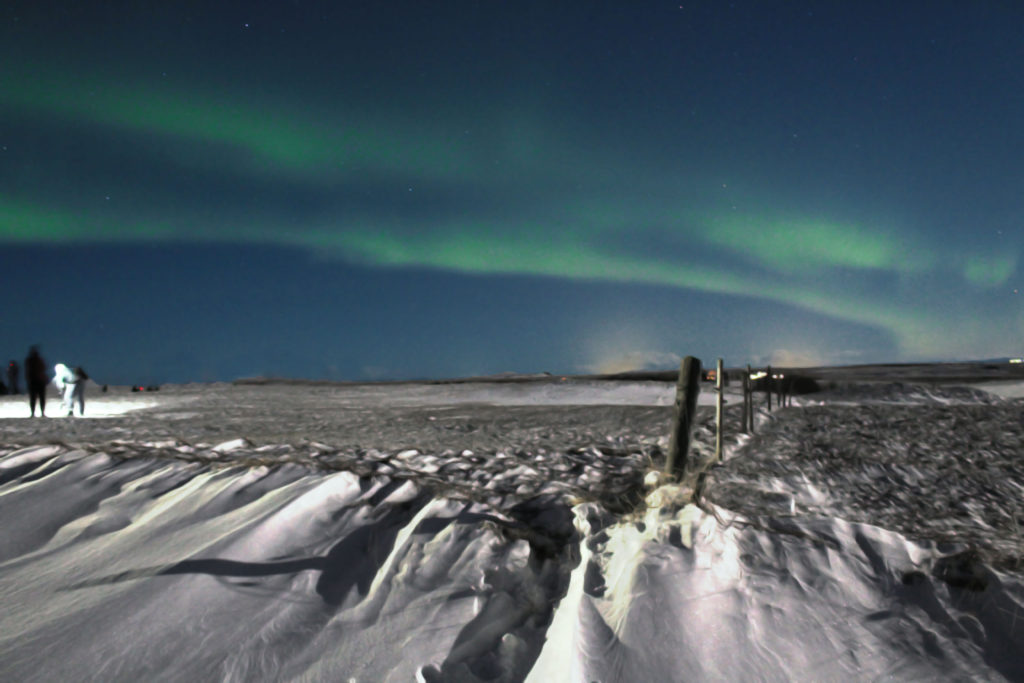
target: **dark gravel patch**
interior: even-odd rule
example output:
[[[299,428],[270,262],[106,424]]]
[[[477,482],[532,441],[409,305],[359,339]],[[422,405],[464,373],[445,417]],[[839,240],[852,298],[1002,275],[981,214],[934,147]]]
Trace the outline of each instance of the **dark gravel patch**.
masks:
[[[714,503],[749,516],[806,515],[838,517],[895,530],[913,539],[965,544],[977,548],[995,567],[1024,570],[1024,402],[991,400],[984,403],[935,403],[904,405],[816,405],[778,410],[730,460],[708,472],[706,495]],[[971,399],[962,389],[947,392],[946,399]]]

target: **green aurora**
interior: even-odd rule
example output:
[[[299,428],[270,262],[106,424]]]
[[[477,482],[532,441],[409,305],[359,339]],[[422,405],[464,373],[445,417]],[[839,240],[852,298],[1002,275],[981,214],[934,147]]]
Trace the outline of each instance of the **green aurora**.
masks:
[[[183,191],[155,182],[134,187],[126,176],[119,187],[92,178],[88,163],[70,170],[54,159],[45,183],[25,179],[19,187],[0,191],[0,240],[7,244],[144,244],[205,243],[297,246],[339,261],[384,268],[422,268],[471,274],[535,276],[557,280],[633,283],[762,299],[888,332],[905,358],[995,353],[1024,333],[1024,316],[1016,291],[1022,234],[1009,231],[997,240],[935,232],[924,217],[848,202],[824,209],[819,201],[802,208],[799,195],[774,196],[774,184],[759,185],[757,172],[732,173],[724,183],[722,167],[697,154],[672,166],[663,156],[648,164],[578,133],[538,95],[484,100],[462,119],[452,120],[460,106],[439,96],[411,112],[390,105],[323,95],[305,100],[270,89],[265,91],[142,77],[127,68],[20,63],[0,71],[0,106],[22,126],[35,125],[59,139],[86,138],[89,151],[118,150],[175,178],[216,178],[235,189],[229,194],[182,197]],[[303,201],[270,198],[264,188],[293,188]]]

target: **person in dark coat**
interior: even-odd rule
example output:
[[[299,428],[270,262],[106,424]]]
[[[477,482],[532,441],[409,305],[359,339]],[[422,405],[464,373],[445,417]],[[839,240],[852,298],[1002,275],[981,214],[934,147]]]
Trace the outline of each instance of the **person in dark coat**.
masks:
[[[16,394],[20,393],[18,386],[19,374],[19,366],[16,360],[10,360],[7,371],[8,387],[10,394]]]
[[[76,366],[74,370],[75,382],[72,394],[70,409],[76,400],[79,405],[79,415],[84,417],[84,397],[86,382],[89,377],[81,366]]]
[[[46,363],[40,354],[37,346],[32,346],[24,362],[25,377],[29,395],[31,417],[35,417],[35,406],[38,399],[40,409],[40,415],[45,417],[46,388],[49,382]]]

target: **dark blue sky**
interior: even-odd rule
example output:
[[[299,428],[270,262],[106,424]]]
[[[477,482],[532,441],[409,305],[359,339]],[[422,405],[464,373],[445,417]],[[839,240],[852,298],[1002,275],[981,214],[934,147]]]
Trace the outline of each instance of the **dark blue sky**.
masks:
[[[14,359],[39,342],[49,360],[85,365],[100,382],[212,380],[259,374],[356,379],[435,377],[509,371],[587,372],[674,364],[677,355],[724,356],[728,362],[842,363],[1019,355],[1024,323],[1020,293],[1024,166],[1024,10],[1015,3],[734,2],[292,2],[251,3],[7,3],[0,13],[0,261],[13,293],[0,318],[0,340]]]

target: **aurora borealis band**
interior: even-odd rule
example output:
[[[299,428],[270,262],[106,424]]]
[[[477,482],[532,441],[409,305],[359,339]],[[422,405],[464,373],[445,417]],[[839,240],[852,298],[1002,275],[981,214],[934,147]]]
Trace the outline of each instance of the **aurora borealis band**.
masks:
[[[354,379],[457,376],[507,371],[568,373],[670,365],[683,353],[732,362],[848,363],[1000,357],[1024,353],[1021,252],[1024,232],[1024,9],[1008,3],[738,2],[280,2],[245,3],[5,3],[0,13],[0,260],[10,293],[0,316],[0,339],[12,359],[37,342],[48,358],[85,366],[110,382],[207,380],[259,374]]]

